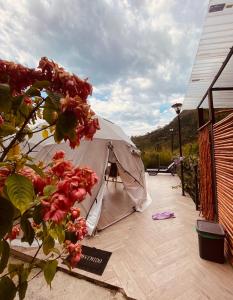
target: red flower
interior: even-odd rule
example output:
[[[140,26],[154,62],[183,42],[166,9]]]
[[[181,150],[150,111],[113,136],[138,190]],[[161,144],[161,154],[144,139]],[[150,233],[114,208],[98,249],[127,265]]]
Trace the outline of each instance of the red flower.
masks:
[[[39,195],[43,194],[44,187],[48,184],[48,180],[45,178],[43,178],[39,176],[35,176],[33,179],[33,183],[35,190],[36,194],[41,194]]]
[[[0,170],[0,191],[2,191],[3,187],[8,176],[10,175],[11,171],[6,167],[1,167]]]
[[[54,155],[52,159],[55,160],[64,159],[65,155],[65,152],[63,151],[57,151]]]
[[[43,178],[36,174],[36,172],[32,169],[28,167],[24,167],[18,172],[22,175],[26,177],[31,180],[35,189],[35,193],[40,195],[43,194],[43,190],[46,185],[50,184],[50,178],[48,177]]]
[[[16,239],[17,235],[18,236],[20,232],[20,227],[19,225],[15,225],[15,227],[14,225],[12,229],[10,234],[9,232],[6,237],[6,239],[9,239],[10,241]]]
[[[70,212],[71,210],[71,216],[73,220],[77,220],[75,219],[79,218],[80,214],[80,209],[78,208],[71,207]]]
[[[52,173],[58,177],[62,178],[65,174],[65,172],[71,171],[72,170],[72,166],[71,162],[67,161],[58,161],[51,169]]]
[[[70,196],[73,202],[79,201],[77,202],[79,202],[83,201],[87,193],[87,191],[83,188],[78,188],[80,189],[73,190],[70,194]]]
[[[74,268],[79,261],[80,261],[81,255],[81,245],[77,243],[75,244],[69,241],[66,241],[66,249],[69,254],[69,259],[71,267]]]
[[[58,224],[59,223],[64,219],[67,214],[65,211],[61,210],[50,210],[46,212],[43,219],[45,220],[43,221],[49,221],[49,220],[53,221],[53,222]]]
[[[24,103],[27,105],[32,105],[32,103],[33,103],[31,98],[27,97],[24,97]]]

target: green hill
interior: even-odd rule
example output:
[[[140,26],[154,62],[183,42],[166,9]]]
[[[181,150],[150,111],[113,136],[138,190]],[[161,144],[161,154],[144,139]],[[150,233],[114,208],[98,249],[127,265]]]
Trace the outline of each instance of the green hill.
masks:
[[[163,127],[146,134],[142,136],[135,136],[131,138],[136,145],[142,152],[142,158],[146,169],[161,166],[165,166],[169,165],[173,157],[179,154],[178,125],[178,121],[176,116],[168,125],[166,125]],[[196,110],[182,111],[180,115],[181,121],[181,132],[183,151],[183,155],[186,156],[197,153],[197,131],[198,125],[197,114]],[[173,154],[171,151],[171,146],[172,140],[171,133],[170,129],[173,129]]]
[[[174,149],[177,149],[179,145],[178,136],[178,121],[176,116],[168,125],[166,125],[163,127],[146,134],[142,136],[136,136],[132,137],[132,140],[141,151],[145,151],[151,149],[162,150],[163,148],[167,149],[171,149],[171,134],[170,129],[173,129],[174,145]],[[198,129],[197,120],[197,114],[195,110],[185,111],[181,112],[180,116],[181,120],[181,128],[182,144],[184,145],[188,143],[192,143],[196,141],[197,135],[197,127]]]

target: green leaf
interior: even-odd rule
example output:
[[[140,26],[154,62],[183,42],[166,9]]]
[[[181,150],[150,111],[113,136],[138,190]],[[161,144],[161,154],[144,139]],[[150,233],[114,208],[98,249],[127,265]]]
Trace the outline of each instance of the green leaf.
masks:
[[[57,121],[56,126],[55,135],[54,133],[54,138],[56,142],[60,142],[64,137],[68,137],[72,140],[75,139],[76,136],[75,131],[77,124],[77,119],[76,115],[72,112],[63,112],[65,113],[60,114]]]
[[[45,103],[43,113],[43,118],[50,124],[54,123],[53,113],[55,112],[59,112],[59,106],[55,103],[54,102],[50,97],[47,97],[45,101]]]
[[[55,243],[55,242],[53,238],[49,235],[44,239],[43,246],[43,253],[44,251],[45,255],[48,255],[50,252],[53,247],[54,249]]]
[[[10,111],[12,105],[11,98],[10,88],[9,85],[5,84],[0,84],[0,112],[2,112],[6,113]]]
[[[22,215],[29,207],[30,207],[33,201],[34,195],[34,189],[31,181],[27,178],[21,175],[17,174],[12,174],[14,175],[9,176],[6,181],[7,193],[11,202],[13,203],[15,207],[19,209]]]
[[[47,187],[46,185],[43,191],[43,192],[45,196],[49,196],[53,194],[57,189],[58,188],[54,185],[47,185]]]
[[[21,96],[17,96],[13,98],[12,104],[12,108],[16,114],[17,111],[18,112],[19,109],[23,102],[24,95],[19,95]]]
[[[42,177],[45,177],[45,175],[42,169],[36,165],[34,164],[26,164],[26,166],[30,167],[32,169],[39,175]]]
[[[57,238],[57,233],[55,228],[51,229],[49,229],[49,233],[54,240],[58,239]]]
[[[5,123],[1,125],[0,128],[0,136],[4,136],[4,137],[15,133],[16,132],[16,128],[9,123]]]
[[[26,292],[28,286],[28,282],[27,281],[23,281],[23,282],[19,284],[18,289],[19,296],[19,300],[23,300],[25,298]]]
[[[24,234],[24,235],[21,240],[23,242],[28,242],[30,246],[33,243],[35,235],[35,232],[31,225],[30,221],[24,216],[22,216],[20,223],[21,228]]]
[[[0,242],[0,257],[1,255],[0,264],[0,273],[2,273],[6,267],[9,259],[10,252],[10,248],[8,243],[4,240],[3,240],[1,241]]]
[[[54,239],[55,240],[59,239],[58,240],[61,245],[64,242],[65,238],[65,233],[64,229],[62,225],[55,225],[55,227],[51,229],[49,229],[49,233]]]
[[[23,268],[23,264],[8,264],[8,271],[10,274],[11,279],[15,277],[14,276],[18,275],[19,272],[22,272]]]
[[[49,87],[51,83],[49,81],[43,80],[41,81],[37,81],[31,86],[34,88],[40,89],[41,90],[45,88],[48,88]]]
[[[25,94],[31,97],[40,96],[41,96],[40,91],[39,89],[32,86],[26,91],[26,93]]]
[[[11,202],[6,199],[2,197],[0,197],[0,239],[2,239],[8,231],[10,231],[11,228],[13,223],[14,212],[14,208]]]
[[[33,214],[33,219],[35,223],[39,225],[42,221],[42,209],[41,205],[37,205],[34,209]]]
[[[58,261],[56,260],[52,260],[47,262],[46,263],[44,267],[44,276],[47,283],[51,288],[51,283],[55,275],[57,269]]]
[[[20,110],[19,110],[22,115],[24,118],[28,117],[28,116],[30,112],[30,106],[29,106],[23,102],[20,107]]]
[[[57,225],[56,227],[56,231],[58,239],[58,240],[60,244],[64,242],[65,238],[65,232],[62,226],[61,225]]]
[[[13,281],[8,277],[2,277],[0,281],[0,299],[3,300],[13,300],[16,294],[17,290],[15,285]]]
[[[51,100],[54,106],[57,111],[60,111],[60,99],[63,98],[63,95],[55,92],[52,92],[48,90],[46,90],[46,92],[48,96]]]
[[[55,254],[60,255],[61,254],[59,250],[60,249],[54,248],[53,249],[52,247],[51,252],[57,253]]]
[[[23,268],[19,273],[19,282],[18,286],[19,300],[23,300],[25,298],[26,292],[28,285],[28,281],[27,283],[28,276],[30,272],[29,270],[31,269],[27,268]]]

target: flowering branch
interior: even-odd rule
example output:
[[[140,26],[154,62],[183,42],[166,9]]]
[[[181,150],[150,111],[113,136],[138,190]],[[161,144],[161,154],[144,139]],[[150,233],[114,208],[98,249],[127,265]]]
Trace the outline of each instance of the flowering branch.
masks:
[[[11,294],[13,299],[18,292],[20,300],[24,298],[28,283],[43,271],[46,282],[50,285],[55,275],[59,259],[63,259],[68,255],[70,267],[74,267],[80,259],[81,253],[81,241],[87,233],[86,222],[80,215],[80,210],[76,207],[91,191],[97,180],[96,174],[87,168],[80,168],[65,159],[65,155],[63,151],[56,152],[51,161],[44,165],[40,163],[34,163],[28,155],[47,139],[53,136],[55,142],[68,141],[71,148],[77,147],[83,137],[91,139],[99,127],[98,120],[87,102],[87,97],[92,93],[92,86],[85,80],[81,80],[75,75],[69,73],[55,63],[44,57],[40,60],[38,69],[30,69],[18,64],[0,60],[0,146],[2,150],[0,160],[0,274],[7,269],[6,274],[0,278],[0,298],[5,299],[7,294]],[[29,265],[19,264],[8,264],[10,249],[9,241],[18,237],[21,232],[21,240],[31,245],[36,239],[38,247]],[[31,148],[29,139],[36,133],[41,132],[43,137]],[[31,130],[31,125],[36,123],[38,119],[43,119],[46,125],[38,129]],[[36,264],[36,259],[40,251],[48,258],[40,265]],[[37,266],[42,269],[29,280],[30,271]],[[59,243],[62,251],[56,247],[55,241]],[[47,128],[51,128],[51,135],[48,134]],[[12,276],[17,276],[18,280],[12,280]],[[25,154],[25,146],[30,147]],[[7,293],[2,295],[2,290]],[[55,258],[54,253],[58,254]]]
[[[13,147],[15,143],[19,138],[21,134],[31,119],[32,117],[40,106],[45,100],[44,99],[39,103],[38,103],[25,120],[22,126],[18,132],[17,132],[15,136],[11,141],[7,147],[6,146],[0,158],[1,163],[2,162],[11,148]]]

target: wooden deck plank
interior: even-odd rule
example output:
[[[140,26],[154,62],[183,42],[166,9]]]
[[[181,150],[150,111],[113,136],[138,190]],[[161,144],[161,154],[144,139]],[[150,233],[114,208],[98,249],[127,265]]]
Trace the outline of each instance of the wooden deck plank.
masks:
[[[102,276],[95,275],[78,269],[74,271],[102,281],[122,287],[129,297],[141,300],[152,299],[170,300],[177,299],[190,299],[195,300],[216,299],[233,299],[233,268],[227,263],[223,265],[199,259],[197,234],[195,228],[196,221],[199,217],[193,202],[188,196],[182,197],[180,188],[171,188],[178,185],[179,181],[177,176],[163,175],[152,176],[148,178],[150,191],[153,201],[151,205],[142,213],[135,213],[101,232],[94,237],[85,239],[84,244],[104,250],[111,251],[112,255],[106,268]],[[152,214],[155,212],[169,210],[175,212],[176,218],[172,219],[156,221],[152,220]]]
[[[113,253],[106,270],[101,279],[107,281],[107,272],[108,268],[112,268],[121,285],[129,296],[139,299],[188,299],[189,296],[193,299],[225,299],[233,299],[233,269],[227,264],[221,265],[199,259],[197,234],[195,228],[196,221],[199,217],[198,212],[195,211],[195,206],[193,202],[188,196],[182,197],[180,188],[172,188],[180,183],[178,178],[168,175],[158,175],[148,178],[150,191],[153,201],[151,205],[142,213],[135,213],[127,218],[99,233],[97,237],[86,240],[85,244],[113,252]],[[170,210],[175,212],[176,218],[167,220],[153,221],[151,217],[154,212]]]

